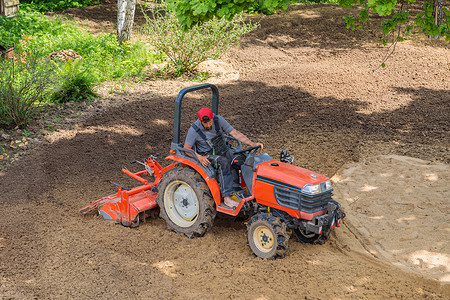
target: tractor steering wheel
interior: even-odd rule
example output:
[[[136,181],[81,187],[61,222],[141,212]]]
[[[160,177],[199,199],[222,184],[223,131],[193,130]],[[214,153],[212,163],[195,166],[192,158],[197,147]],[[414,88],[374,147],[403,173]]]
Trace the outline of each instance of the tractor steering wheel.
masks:
[[[261,148],[261,145],[257,145],[257,146],[250,147],[242,150],[236,151],[233,152],[233,154],[247,153],[248,155],[253,156],[256,152],[258,148]]]
[[[229,148],[233,150],[234,151],[240,151],[242,148],[242,143],[240,141],[233,137],[228,135],[224,135],[225,142]],[[236,145],[234,145],[230,142],[232,141],[236,143]]]

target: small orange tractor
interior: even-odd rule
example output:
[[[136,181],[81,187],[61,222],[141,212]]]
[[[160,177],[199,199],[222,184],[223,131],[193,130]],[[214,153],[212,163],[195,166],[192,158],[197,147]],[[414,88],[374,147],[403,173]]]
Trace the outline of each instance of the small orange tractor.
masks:
[[[240,203],[234,208],[227,206],[222,199],[216,170],[210,166],[205,168],[199,162],[194,151],[183,148],[180,139],[181,106],[183,98],[187,93],[204,89],[212,89],[212,110],[217,115],[219,95],[217,87],[210,84],[204,84],[182,89],[175,100],[174,134],[169,156],[165,158],[174,162],[163,168],[156,160],[156,156],[151,156],[143,162],[135,161],[145,167],[142,171],[134,173],[124,168],[122,172],[141,182],[140,186],[130,189],[119,186],[118,193],[99,199],[79,211],[85,213],[95,210],[107,220],[127,226],[136,226],[159,207],[160,217],[164,219],[169,229],[191,238],[202,236],[212,228],[217,213],[248,219],[246,233],[248,244],[255,255],[261,258],[271,258],[284,257],[288,248],[288,241],[292,233],[301,241],[306,243],[321,244],[328,240],[332,228],[339,227],[345,214],[340,208],[340,204],[332,199],[332,189],[329,178],[292,164],[294,158],[285,150],[281,151],[280,160],[275,160],[267,154],[256,155],[259,146],[242,149],[240,142],[229,136],[225,136],[227,143],[235,154],[242,155],[244,162],[234,173],[235,177],[234,194],[233,198]]]

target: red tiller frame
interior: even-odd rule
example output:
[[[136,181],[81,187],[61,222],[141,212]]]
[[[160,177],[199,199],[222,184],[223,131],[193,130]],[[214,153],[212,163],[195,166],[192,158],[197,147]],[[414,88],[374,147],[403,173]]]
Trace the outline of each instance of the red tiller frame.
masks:
[[[153,172],[154,182],[150,182],[140,176],[145,175],[150,175],[146,169],[135,173],[124,168],[120,171],[144,184],[129,190],[121,186],[116,194],[107,196],[93,202],[89,205],[81,209],[80,212],[87,213],[95,209],[97,209],[100,215],[102,215],[105,220],[112,221],[116,223],[120,223],[125,226],[129,226],[138,225],[139,222],[138,215],[148,210],[158,207],[156,202],[157,192],[156,187],[161,180],[162,174],[178,165],[174,163],[164,168],[153,158],[149,158],[145,164],[148,165]]]

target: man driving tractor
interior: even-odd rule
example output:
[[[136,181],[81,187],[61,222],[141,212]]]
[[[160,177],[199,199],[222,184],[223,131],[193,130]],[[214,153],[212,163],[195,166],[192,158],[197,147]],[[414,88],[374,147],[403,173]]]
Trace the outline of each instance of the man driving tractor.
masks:
[[[231,173],[231,168],[236,159],[231,150],[226,144],[223,134],[225,133],[230,135],[242,143],[252,146],[259,146],[263,148],[263,143],[255,143],[228,123],[224,118],[218,115],[214,115],[211,109],[204,107],[199,110],[198,115],[198,119],[191,126],[188,131],[185,142],[184,148],[195,151],[200,162],[205,167],[209,166],[212,162],[213,167],[218,170],[221,191],[224,202],[227,206],[234,208],[237,204],[231,197],[232,193],[233,177]]]
[[[253,142],[217,114],[219,98],[217,87],[211,84],[203,84],[182,89],[175,100],[173,140],[171,144],[170,155],[165,158],[174,162],[163,168],[156,160],[156,156],[151,155],[144,162],[132,161],[144,165],[144,169],[135,173],[123,167],[122,172],[141,182],[140,186],[130,189],[120,186],[118,192],[94,201],[79,211],[85,213],[96,210],[105,220],[124,225],[134,227],[151,214],[153,209],[159,208],[160,217],[166,221],[167,228],[190,238],[202,236],[213,227],[216,214],[220,213],[234,217],[239,216],[248,220],[245,234],[250,248],[256,256],[265,259],[284,258],[289,247],[288,243],[291,234],[295,235],[299,241],[312,244],[323,244],[328,240],[333,229],[340,226],[345,214],[341,209],[341,205],[332,198],[333,189],[329,178],[304,168],[293,165],[293,158],[285,148],[280,152],[280,160],[273,159],[266,153],[256,155],[257,149],[262,148],[262,144]],[[180,139],[181,104],[185,94],[204,89],[212,89],[212,109],[202,108],[198,113],[198,120],[190,127],[183,147]],[[252,146],[242,150],[241,142]],[[154,182],[149,181],[148,177],[154,177]],[[234,202],[235,197],[240,203]]]

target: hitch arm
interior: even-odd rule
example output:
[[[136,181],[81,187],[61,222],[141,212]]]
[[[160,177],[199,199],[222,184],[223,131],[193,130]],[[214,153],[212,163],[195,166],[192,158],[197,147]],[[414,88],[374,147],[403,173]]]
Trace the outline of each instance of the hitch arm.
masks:
[[[122,172],[125,174],[139,181],[144,184],[148,184],[148,180],[146,180],[132,172],[131,172],[128,170],[124,168],[123,167]]]

